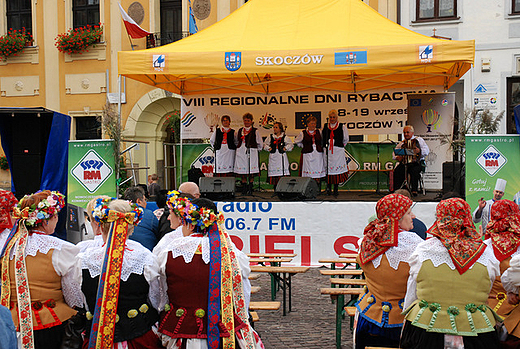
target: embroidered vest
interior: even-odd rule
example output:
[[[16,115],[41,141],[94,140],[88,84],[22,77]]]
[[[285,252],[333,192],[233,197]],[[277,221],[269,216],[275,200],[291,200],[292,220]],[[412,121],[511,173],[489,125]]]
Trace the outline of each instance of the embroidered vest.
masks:
[[[303,142],[303,147],[301,153],[305,154],[306,153],[311,153],[313,150],[313,143],[312,139],[313,137],[306,131],[308,130],[303,130],[303,139],[302,144]],[[322,141],[321,135],[318,129],[315,130],[314,138],[316,149],[319,153],[323,152]]]
[[[256,128],[252,127],[251,126],[250,132],[244,137],[245,139],[245,144],[247,148],[257,148],[258,145],[256,141]],[[240,128],[238,132],[238,143],[237,148],[240,148],[242,144],[242,140],[243,128]]]
[[[117,311],[118,318],[116,321],[114,335],[114,342],[121,342],[133,339],[143,335],[150,330],[159,317],[157,311],[153,308],[148,300],[149,286],[144,276],[132,273],[126,281],[121,280],[118,300]],[[89,271],[83,268],[82,273],[83,277],[82,290],[86,298],[90,313],[94,314],[98,286],[99,282],[99,276],[92,278]],[[91,321],[89,321],[87,327],[87,333],[89,333],[91,328]]]
[[[361,315],[370,322],[375,324],[380,327],[390,328],[402,326],[404,317],[401,313],[403,309],[403,304],[406,293],[409,270],[408,263],[401,262],[396,270],[390,267],[387,257],[383,254],[381,262],[378,268],[375,268],[371,261],[362,266],[367,283],[366,290],[356,305]]]
[[[29,255],[25,258],[27,269],[27,274],[32,303],[31,307],[33,318],[33,330],[40,330],[56,326],[67,320],[77,312],[67,305],[63,296],[61,282],[61,278],[54,269],[52,261],[53,248],[46,254],[38,252],[34,257]],[[17,302],[16,284],[14,270],[15,262],[13,258],[9,265],[10,270],[11,292],[11,297],[10,308],[14,323],[17,328],[19,324]]]
[[[224,131],[223,133],[220,127],[216,129],[216,134],[214,148],[216,150],[220,150],[221,148],[222,143],[224,134]],[[236,149],[236,146],[234,142],[234,129],[230,129],[227,133],[227,145],[229,149],[234,150]]]
[[[410,321],[416,326],[434,332],[465,336],[475,336],[479,333],[492,332],[496,321],[495,315],[486,303],[491,285],[487,268],[479,263],[475,263],[473,267],[461,275],[457,270],[453,270],[444,263],[435,268],[431,260],[427,260],[423,263],[417,276],[417,299],[405,312],[405,318]]]
[[[337,127],[334,131],[334,137],[333,146],[343,148],[344,146],[343,142],[344,140],[343,128],[343,124],[339,122]],[[323,144],[324,148],[325,146],[330,139],[330,135],[331,131],[328,126],[328,123],[324,125],[323,132]]]
[[[161,313],[161,317],[159,323],[159,331],[173,338],[207,338],[208,314],[207,315],[209,280],[209,264],[205,264],[200,253],[194,255],[191,263],[185,263],[184,257],[180,256],[174,259],[170,251],[168,256],[165,269],[168,289],[167,292],[170,303],[166,306],[165,311]],[[229,333],[221,321],[219,321],[220,337],[230,337]],[[239,329],[246,325],[235,315],[235,330]]]

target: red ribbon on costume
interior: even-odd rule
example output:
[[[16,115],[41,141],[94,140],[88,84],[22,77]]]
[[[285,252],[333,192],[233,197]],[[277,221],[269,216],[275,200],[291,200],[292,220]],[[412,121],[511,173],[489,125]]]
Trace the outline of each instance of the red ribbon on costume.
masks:
[[[252,128],[252,127],[248,130],[247,131],[244,127],[242,130],[241,143],[245,143],[245,138],[250,132]]]
[[[229,128],[227,131],[222,128],[223,136],[222,144],[227,144],[227,135],[230,130]]]
[[[332,129],[329,123],[328,127],[330,131],[330,139],[329,144],[330,144],[329,148],[331,149],[331,154],[333,154],[334,142],[334,131],[338,128],[339,124],[340,123],[336,123],[336,126],[333,128]]]
[[[312,138],[313,146],[315,143],[315,138],[316,130],[312,131],[307,130],[307,132]]]

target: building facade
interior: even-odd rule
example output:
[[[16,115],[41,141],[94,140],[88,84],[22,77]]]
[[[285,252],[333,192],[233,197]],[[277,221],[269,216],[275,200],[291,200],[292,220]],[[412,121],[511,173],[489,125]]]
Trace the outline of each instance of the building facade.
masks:
[[[118,79],[117,52],[123,50],[139,50],[170,43],[188,35],[190,30],[190,5],[193,12],[196,25],[201,30],[222,19],[244,4],[248,0],[120,0],[121,6],[142,28],[155,34],[143,39],[130,39],[123,24],[118,2],[105,0],[0,0],[0,35],[8,35],[11,30],[24,30],[32,34],[32,38],[21,52],[0,61],[0,107],[43,107],[72,116],[71,139],[94,139],[103,137],[99,119],[107,103],[117,104],[121,95],[121,119],[124,139],[145,142],[135,154],[133,161],[142,167],[147,164],[150,168],[146,172],[140,171],[139,182],[145,182],[147,173],[157,173],[162,178],[164,174],[165,154],[164,143],[168,141],[165,120],[175,110],[180,110],[180,97],[129,79]],[[83,53],[65,53],[58,50],[56,44],[57,38],[72,29],[101,25],[103,32],[98,42]],[[364,0],[373,8],[392,20],[397,21],[400,12],[396,0]]]

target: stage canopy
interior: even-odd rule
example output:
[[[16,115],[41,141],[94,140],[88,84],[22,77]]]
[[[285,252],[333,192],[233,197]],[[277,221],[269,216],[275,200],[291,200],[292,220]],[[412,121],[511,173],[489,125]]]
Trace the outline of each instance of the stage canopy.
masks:
[[[387,19],[360,0],[251,0],[227,17],[202,31],[172,44],[146,50],[118,52],[119,74],[181,95],[225,93],[249,93],[270,94],[293,91],[318,90],[345,92],[362,92],[367,90],[400,88],[421,89],[439,85],[448,90],[470,67],[474,60],[474,41],[456,41],[436,39],[413,32]]]

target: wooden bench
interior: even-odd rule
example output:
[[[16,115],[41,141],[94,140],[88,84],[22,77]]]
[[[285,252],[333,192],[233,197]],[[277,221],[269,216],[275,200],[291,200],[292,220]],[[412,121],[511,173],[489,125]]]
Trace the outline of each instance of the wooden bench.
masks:
[[[252,286],[251,289],[251,294],[253,294],[258,293],[261,289],[261,287],[259,286]]]
[[[292,311],[292,296],[291,287],[292,283],[291,280],[293,275],[307,272],[311,267],[300,267],[265,266],[252,265],[250,268],[252,272],[258,273],[261,272],[269,273],[271,275],[271,279],[272,299],[276,296],[276,286],[282,287],[283,293],[283,316],[285,316],[287,311],[287,289],[288,291],[288,312]]]
[[[344,309],[347,315],[351,317],[354,317],[355,316],[356,308],[355,306],[347,306],[345,307],[344,308]]]
[[[273,266],[280,266],[281,263],[287,263],[292,261],[292,258],[250,258],[249,262],[251,263],[264,265],[268,263]]]
[[[255,273],[251,273],[248,278],[250,280],[255,280],[259,278],[260,278],[261,274]]]
[[[343,253],[338,256],[341,258],[352,258],[356,259],[358,254],[356,253]]]
[[[327,258],[325,259],[321,259],[317,261],[320,263],[324,263],[331,264],[331,269],[333,269],[335,268],[335,264],[356,264],[357,262],[355,258]]]
[[[320,270],[320,272],[321,274],[326,276],[337,275],[345,275],[358,276],[363,274],[363,271],[360,269],[343,269],[341,270]]]
[[[320,288],[321,294],[328,294],[332,296],[345,295],[360,295],[365,293],[365,290],[362,288]]]
[[[366,280],[364,279],[340,278],[330,278],[331,285],[332,284],[340,285],[357,286],[365,286],[366,284]]]
[[[259,317],[256,311],[251,311],[253,312],[250,312],[252,319],[253,322],[255,322],[259,321]]]
[[[274,301],[251,301],[249,307],[250,310],[278,310],[281,306],[280,302]]]
[[[257,257],[260,258],[293,258],[297,256],[297,254],[291,253],[251,253],[247,254],[248,257],[253,258]]]

